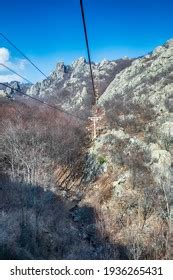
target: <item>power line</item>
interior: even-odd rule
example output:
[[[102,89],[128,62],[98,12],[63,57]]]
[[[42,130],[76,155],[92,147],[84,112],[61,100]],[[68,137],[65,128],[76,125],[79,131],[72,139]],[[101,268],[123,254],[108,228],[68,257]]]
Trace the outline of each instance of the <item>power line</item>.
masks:
[[[41,71],[39,67],[35,65],[36,64],[32,62],[31,59],[26,56],[13,42],[7,38],[4,34],[0,33],[1,38],[2,37],[14,48],[27,60],[29,61],[31,65],[35,67],[45,78],[49,79],[49,78],[45,73]]]
[[[87,30],[86,25],[84,10],[83,6],[83,2],[84,1],[80,0],[80,3],[82,18],[84,30],[86,44],[88,57],[90,72],[92,85],[94,98],[96,103],[97,97],[96,91],[95,89],[94,80],[91,62],[90,50],[89,46]],[[85,121],[85,120],[70,113],[59,108],[37,98],[29,95],[17,89],[15,89],[8,85],[3,83],[0,83],[2,85],[16,91],[17,92],[32,99],[45,105],[51,108],[79,119],[83,121]],[[21,54],[25,59],[29,61],[31,65],[32,65],[43,75],[48,79],[50,78],[44,73],[40,70],[40,68],[33,63],[30,58],[27,57],[11,40],[7,38],[4,34],[0,33],[0,36],[4,38],[7,42]],[[5,67],[10,71],[14,73],[23,79],[26,80],[32,84],[29,80],[23,77],[19,74],[5,65],[1,64],[1,65]]]
[[[9,67],[5,65],[2,63],[0,63],[0,66],[2,66],[7,69],[11,72],[15,74],[24,80],[28,83],[32,85],[34,84],[26,78],[21,75]]]
[[[66,111],[48,103],[37,98],[29,95],[25,93],[18,89],[15,89],[9,85],[0,82],[0,84],[13,90],[16,92],[28,97],[29,98],[34,100],[47,106],[51,108],[52,109],[59,111],[62,113],[66,114],[70,116],[78,119],[83,121],[87,121],[86,120],[73,114]]]
[[[91,61],[90,51],[88,37],[86,25],[85,16],[83,5],[83,1],[81,0],[80,0],[80,4],[82,17],[83,24],[85,37],[86,44],[88,57],[90,72],[92,84],[93,92],[95,100],[95,103],[97,99],[97,95],[95,89],[94,80],[92,68]]]

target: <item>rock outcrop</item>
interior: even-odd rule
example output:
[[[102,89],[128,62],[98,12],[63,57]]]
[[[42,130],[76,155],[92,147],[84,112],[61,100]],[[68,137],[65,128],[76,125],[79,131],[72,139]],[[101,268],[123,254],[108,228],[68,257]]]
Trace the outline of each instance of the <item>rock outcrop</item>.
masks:
[[[56,67],[55,71],[53,71],[49,78],[37,83],[30,88],[27,93],[31,95],[37,96],[41,98],[52,98],[56,104],[60,106],[66,110],[82,111],[87,108],[91,108],[93,97],[92,87],[90,74],[89,65],[83,57],[81,57],[70,65],[66,65],[62,62],[58,63]],[[113,61],[104,60],[99,63],[92,63],[92,67],[94,76],[96,89],[100,96],[105,90],[110,83],[119,72],[131,64],[132,60],[127,58]]]
[[[164,45],[157,48],[151,53],[134,60],[124,59],[113,61],[103,60],[100,64],[92,63],[96,87],[99,97],[97,106],[92,109],[92,88],[88,63],[82,58],[67,66],[63,63],[58,63],[55,70],[48,79],[36,84],[29,89],[27,93],[41,98],[54,100],[55,104],[68,111],[91,113],[90,109],[100,117],[96,124],[96,131],[97,137],[90,140],[82,138],[88,143],[83,144],[80,165],[76,159],[70,162],[71,166],[76,168],[71,182],[70,180],[72,172],[68,165],[69,158],[62,166],[60,160],[60,177],[56,180],[57,184],[54,188],[61,197],[73,203],[70,209],[70,230],[75,229],[74,235],[79,234],[76,243],[89,244],[87,256],[94,258],[100,257],[109,259],[114,258],[139,259],[165,259],[170,257],[169,252],[173,247],[168,245],[173,239],[173,234],[169,235],[170,215],[173,211],[172,193],[173,161],[173,40],[169,40]],[[93,128],[91,122],[87,127],[90,132]],[[52,154],[54,155],[58,147],[55,147]],[[113,255],[117,252],[118,247],[118,256]],[[54,229],[54,220],[51,225]],[[69,257],[66,253],[64,258]]]
[[[157,246],[158,239],[162,247],[169,243],[168,226],[167,222],[171,216],[172,157],[173,149],[172,143],[173,135],[173,119],[172,115],[173,107],[173,40],[169,40],[164,45],[157,48],[151,53],[134,61],[129,67],[123,70],[118,74],[100,97],[98,101],[98,106],[104,109],[107,119],[108,129],[99,135],[93,143],[89,152],[95,159],[95,166],[98,166],[100,157],[105,166],[101,173],[96,177],[89,172],[90,176],[93,180],[93,183],[87,194],[83,203],[89,203],[98,208],[107,226],[106,231],[114,240],[128,247],[128,253],[130,258],[147,258],[146,251],[149,254],[147,243],[150,247]],[[172,255],[167,247],[167,259]],[[98,127],[102,124],[103,120],[99,120]],[[110,222],[113,218],[115,219],[113,224]],[[161,230],[163,235],[161,236],[159,232]],[[160,258],[158,255],[153,258]]]

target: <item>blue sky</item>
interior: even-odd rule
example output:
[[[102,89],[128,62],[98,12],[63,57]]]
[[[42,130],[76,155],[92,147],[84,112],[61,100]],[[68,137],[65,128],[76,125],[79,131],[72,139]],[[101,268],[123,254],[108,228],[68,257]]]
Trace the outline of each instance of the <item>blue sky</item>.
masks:
[[[79,0],[29,0],[27,1],[15,0],[0,1],[0,32],[4,33],[9,38],[47,74],[51,72],[58,61],[65,61],[65,63],[69,63],[81,56],[86,56],[86,51],[80,9]],[[111,59],[115,59],[124,56],[136,57],[144,54],[173,37],[173,18],[172,14],[173,8],[173,0],[83,0],[84,4],[90,44],[92,60],[99,61],[104,58]],[[40,74],[22,60],[23,58],[4,41],[0,38],[0,48],[7,48],[10,56],[6,62],[29,79],[34,81],[43,78]]]

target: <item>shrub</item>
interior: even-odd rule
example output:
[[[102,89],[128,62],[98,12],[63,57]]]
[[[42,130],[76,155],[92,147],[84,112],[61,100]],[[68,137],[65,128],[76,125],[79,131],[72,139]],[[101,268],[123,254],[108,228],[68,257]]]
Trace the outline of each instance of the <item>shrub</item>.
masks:
[[[98,159],[99,164],[102,165],[108,161],[102,156],[99,156]]]

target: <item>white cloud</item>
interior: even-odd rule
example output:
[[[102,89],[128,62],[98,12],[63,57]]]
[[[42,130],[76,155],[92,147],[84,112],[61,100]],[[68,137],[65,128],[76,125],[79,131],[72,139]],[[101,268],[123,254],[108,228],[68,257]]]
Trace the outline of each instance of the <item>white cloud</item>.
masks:
[[[11,75],[0,75],[0,82],[5,83],[13,81],[20,81],[21,83],[22,79],[21,78],[14,74],[9,74]]]
[[[10,55],[8,49],[4,48],[0,48],[0,63],[5,63],[9,61]]]
[[[27,63],[26,59],[20,59],[17,64],[18,65],[16,65],[18,69],[23,70],[24,70],[27,64]]]
[[[25,70],[25,65],[26,67],[27,61],[24,59],[17,59],[13,60],[11,59],[9,50],[6,48],[2,47],[1,49],[0,47],[0,63],[2,63],[3,64],[22,75],[21,71],[24,70]],[[0,82],[4,82],[17,81],[22,81],[22,79],[16,75],[12,73],[10,75],[10,71],[2,66],[1,64],[0,66]]]

